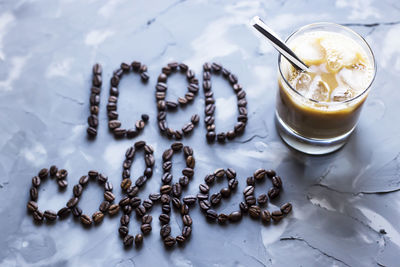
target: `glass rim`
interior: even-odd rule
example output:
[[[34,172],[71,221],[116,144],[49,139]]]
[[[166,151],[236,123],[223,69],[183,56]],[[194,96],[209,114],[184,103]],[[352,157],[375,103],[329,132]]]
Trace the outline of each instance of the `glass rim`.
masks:
[[[316,26],[327,26],[325,25],[337,27],[349,32],[359,38],[363,42],[364,42],[368,49],[372,57],[373,69],[374,70],[372,78],[366,89],[356,96],[350,99],[343,101],[328,102],[324,101],[320,101],[313,99],[307,97],[302,94],[291,86],[291,85],[283,74],[281,68],[281,61],[283,55],[279,54],[278,59],[278,65],[279,73],[281,77],[284,81],[287,86],[294,92],[303,98],[316,103],[328,105],[337,105],[354,101],[364,95],[370,88],[376,77],[377,68],[375,60],[375,56],[370,46],[366,40],[359,34],[348,27],[336,23],[328,22],[319,22],[315,23],[311,23],[301,27],[292,33],[285,39],[285,43],[287,43],[293,35],[308,28]]]

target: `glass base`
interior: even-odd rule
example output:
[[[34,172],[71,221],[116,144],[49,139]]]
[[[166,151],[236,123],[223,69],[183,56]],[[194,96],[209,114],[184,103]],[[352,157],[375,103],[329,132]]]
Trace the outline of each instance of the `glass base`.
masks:
[[[321,155],[333,152],[341,148],[346,142],[349,137],[353,131],[355,127],[345,134],[334,138],[328,139],[317,139],[304,137],[298,134],[283,121],[279,116],[277,112],[275,112],[275,120],[277,129],[281,137],[285,142],[289,146],[301,152],[312,155]]]

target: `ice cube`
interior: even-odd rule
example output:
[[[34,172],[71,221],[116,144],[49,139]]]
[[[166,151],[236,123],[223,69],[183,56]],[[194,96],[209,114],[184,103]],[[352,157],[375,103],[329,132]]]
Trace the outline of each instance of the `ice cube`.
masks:
[[[305,73],[300,73],[297,79],[296,86],[295,84],[295,89],[300,92],[302,92],[307,91],[310,85],[311,81],[311,76],[309,74]]]
[[[342,102],[350,99],[354,97],[354,95],[352,91],[349,87],[341,86],[336,87],[331,94],[331,97],[332,101],[338,102]]]
[[[320,77],[318,76],[317,76],[310,85],[309,88],[308,96],[312,99],[319,101],[328,101],[329,99],[329,86],[326,82],[322,81]]]
[[[366,89],[367,84],[370,80],[368,71],[364,69],[360,69],[359,67],[357,68],[344,68],[339,71],[337,75],[337,79],[339,83],[350,88],[355,91],[361,91],[365,89]]]
[[[325,55],[324,51],[319,43],[314,36],[312,36],[304,35],[299,37],[295,40],[294,39],[293,43],[297,44],[292,48],[296,54],[300,58],[308,65],[321,64],[323,60]]]

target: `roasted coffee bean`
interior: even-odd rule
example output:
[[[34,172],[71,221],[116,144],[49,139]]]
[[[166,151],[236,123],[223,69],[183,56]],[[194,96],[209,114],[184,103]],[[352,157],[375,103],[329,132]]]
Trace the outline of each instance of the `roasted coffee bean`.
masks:
[[[218,216],[217,212],[211,209],[208,209],[206,212],[206,216],[208,220],[214,221],[216,220]]]
[[[169,194],[171,192],[172,188],[172,186],[170,185],[166,185],[168,184],[161,186],[160,191],[161,194]]]
[[[220,215],[219,213],[217,220],[219,224],[225,224],[228,220],[229,219],[228,215],[221,213]]]
[[[93,66],[93,70],[92,68],[93,74],[101,74],[102,72],[102,67],[99,63],[95,63]]]
[[[137,195],[139,191],[139,188],[136,186],[134,186],[132,187],[127,190],[126,189],[126,193],[127,193],[129,197],[133,197]]]
[[[110,206],[110,202],[106,201],[104,201],[100,204],[99,209],[101,212],[107,212]]]
[[[208,200],[201,200],[199,204],[201,209],[204,211],[208,210],[209,208],[210,210],[211,204]]]
[[[249,196],[253,194],[254,192],[254,188],[255,190],[254,186],[248,185],[250,186],[248,186],[244,189],[243,193],[245,196]]]
[[[239,134],[243,132],[245,127],[245,124],[244,123],[240,121],[241,122],[236,123],[234,127],[234,129],[235,133]]]
[[[60,218],[64,218],[68,216],[71,212],[72,211],[68,208],[66,207],[64,207],[60,209],[57,213],[57,214]]]
[[[162,226],[160,230],[160,234],[162,238],[165,238],[170,235],[171,231],[171,227],[167,224],[166,224]]]
[[[59,169],[56,175],[57,180],[58,179],[66,179],[68,175],[68,171],[64,169]],[[44,178],[42,177],[41,177],[42,179]]]
[[[101,211],[96,211],[92,216],[94,223],[97,224],[101,223],[103,221],[104,215]]]
[[[35,187],[39,187],[41,183],[41,179],[37,176],[34,176],[32,179],[32,185]]]
[[[260,180],[264,179],[264,178],[266,174],[265,170],[263,169],[259,169],[255,171],[253,175],[255,179],[256,180],[260,181]]]
[[[141,63],[137,61],[133,61],[131,64],[133,71],[139,71],[139,70],[141,67]]]
[[[89,177],[85,175],[86,176],[82,176],[79,181],[79,184],[83,186],[84,186],[88,183],[89,179]]]
[[[236,84],[238,80],[236,76],[237,75],[231,74],[230,74],[228,78],[230,83],[232,84]]]
[[[57,213],[54,211],[50,210],[46,210],[43,215],[46,219],[46,220],[51,221],[55,221],[57,218]]]
[[[203,64],[203,70],[206,71],[211,71],[212,67],[210,63],[207,62]]]
[[[113,190],[113,186],[111,182],[106,182],[104,185],[105,192],[106,191],[112,191]]]
[[[258,196],[257,201],[259,205],[265,205],[268,201],[268,196],[266,194],[262,194]]]
[[[135,237],[134,243],[135,241],[135,246],[138,247],[143,243],[143,235],[141,234],[137,234]]]
[[[193,150],[192,148],[188,146],[184,146],[183,149],[183,150],[185,157],[192,156],[193,154]]]
[[[191,168],[186,167],[186,168],[183,169],[182,172],[183,175],[189,177],[193,177],[194,173],[194,170]]]
[[[216,124],[210,124],[212,125],[207,125],[206,128],[208,132],[215,131],[216,126],[214,125]],[[217,141],[218,139],[218,134],[217,136]]]
[[[188,71],[187,69],[186,76],[188,80],[189,80],[195,77],[195,75],[194,71],[189,69]]]
[[[129,204],[131,199],[129,197],[126,197],[122,198],[119,202],[119,204],[121,207]]]
[[[143,72],[140,74],[141,80],[145,82],[149,80],[149,78],[150,78],[148,73],[147,72]]]
[[[185,99],[189,102],[193,101],[195,96],[192,92],[189,92],[185,94]]]
[[[64,179],[60,179],[62,180],[58,180],[57,183],[60,188],[66,188],[68,184],[68,182]]]
[[[134,208],[138,207],[140,204],[141,203],[141,199],[138,197],[134,197],[130,199],[130,205]]]
[[[279,196],[280,190],[277,188],[272,188],[268,191],[268,195],[270,199],[273,199]]]
[[[157,81],[160,82],[165,83],[167,80],[167,75],[165,73],[161,73],[158,77]]]
[[[107,192],[104,192],[104,199],[110,202],[114,201],[115,199],[115,197],[113,193],[109,191],[105,191]]]
[[[208,71],[204,71],[203,74],[203,80],[210,80],[211,78],[211,73]]]
[[[181,236],[183,235],[180,235],[176,236],[176,242],[180,245],[184,244],[185,240],[186,240],[185,237]]]
[[[242,218],[242,213],[239,211],[235,211],[229,214],[229,221],[233,222],[237,222],[241,220]]]
[[[162,213],[159,217],[160,222],[163,224],[168,224],[170,221],[170,216],[167,214]]]
[[[226,171],[226,175],[228,179],[232,179],[236,178],[237,175],[235,170],[231,168],[228,168]]]
[[[166,134],[168,138],[173,138],[174,137],[174,133],[175,133],[173,129],[171,128],[167,128],[166,130]]]
[[[213,116],[206,116],[204,120],[204,122],[208,125],[209,125],[213,124],[215,119],[214,118]]]
[[[130,147],[126,150],[125,155],[126,160],[132,160],[134,158],[135,154],[135,152],[136,152],[134,147],[132,147],[134,146]]]
[[[271,214],[272,219],[276,222],[278,222],[283,218],[283,214],[281,210],[275,210],[277,211],[273,211]]]
[[[246,107],[247,105],[247,101],[244,99],[240,99],[238,102],[238,106],[241,107]]]
[[[247,204],[245,202],[241,202],[239,205],[240,209],[243,213],[246,213],[248,210],[249,209]]]
[[[147,167],[151,167],[154,166],[155,162],[154,156],[152,154],[148,154],[146,155],[145,156],[145,162]]]
[[[111,87],[110,90],[110,95],[117,96],[119,95],[119,91],[117,87]]]
[[[254,205],[250,206],[248,211],[250,216],[251,217],[255,219],[259,218],[261,213],[261,211],[260,207],[256,206],[257,205]]]
[[[268,170],[266,170],[266,175],[270,178],[274,177],[275,175],[276,177],[276,172],[274,170],[270,169]]]
[[[181,206],[180,211],[181,215],[185,215],[189,214],[189,206],[186,204],[181,204]]]
[[[189,205],[193,205],[195,204],[197,199],[196,196],[188,195],[190,196],[186,196],[183,198],[183,202],[188,205],[191,206]]]
[[[255,199],[254,195],[250,195],[245,197],[245,201],[249,206],[257,204],[256,203],[256,197]]]
[[[132,129],[128,129],[126,132],[127,137],[129,138],[133,138],[137,136],[139,132],[138,133],[137,129],[131,128]]]
[[[76,206],[79,201],[79,198],[75,197],[72,198],[68,201],[66,206],[69,208],[73,208],[72,207]]]
[[[53,165],[50,167],[49,173],[51,177],[57,176],[56,175],[58,170],[57,166]]]
[[[141,216],[145,215],[146,211],[146,209],[143,205],[139,205],[135,210],[136,214],[138,217],[143,217]]]
[[[162,194],[161,197],[161,201],[163,204],[171,202],[170,201],[170,196],[167,194]]]
[[[98,172],[94,170],[90,170],[88,173],[89,178],[96,179],[97,179],[99,173]]]
[[[121,122],[117,120],[112,120],[108,122],[108,125],[110,129],[114,129],[119,127],[121,126]]]
[[[204,91],[210,90],[212,86],[212,84],[210,80],[204,80],[203,83],[203,87]]]
[[[221,193],[215,193],[210,196],[210,200],[211,204],[215,206],[216,205],[218,205],[221,201],[222,197]]]
[[[273,187],[280,188],[282,187],[282,181],[280,177],[281,176],[275,176],[273,177],[272,178],[272,184],[275,186]]]
[[[116,214],[118,213],[120,208],[118,204],[113,204],[109,206],[108,211],[108,212],[111,216]]]
[[[198,114],[194,114],[191,118],[191,122],[196,125],[196,123],[197,125],[200,119],[200,116]]]
[[[31,187],[30,190],[30,196],[31,200],[36,201],[38,198],[38,189],[35,187]]]
[[[132,246],[134,239],[135,238],[131,235],[126,235],[123,240],[123,243],[125,247],[127,247]]]
[[[291,212],[292,208],[292,207],[291,203],[287,203],[283,204],[280,208],[280,210],[281,210],[283,214],[289,214]]]
[[[227,77],[231,74],[230,71],[224,68],[222,68],[222,73],[224,77]]]
[[[88,226],[92,224],[92,219],[87,215],[83,214],[80,216],[80,220],[83,225]]]
[[[183,106],[187,104],[189,102],[188,99],[181,97],[178,98],[178,103]]]
[[[180,176],[179,183],[183,186],[181,187],[186,187],[189,183],[189,178],[186,176],[182,176],[181,178]]]
[[[245,115],[240,115],[237,117],[237,121],[239,122],[243,122],[245,125],[247,123],[248,117]]]
[[[206,178],[205,176],[204,180],[207,184],[211,184],[214,183],[215,179],[215,176],[212,174],[208,174],[210,175],[206,175]]]
[[[185,226],[191,226],[192,224],[192,219],[189,215],[185,215],[182,217],[183,223]]]
[[[171,149],[174,151],[179,151],[183,148],[183,144],[180,142],[175,142],[171,145]]]
[[[142,120],[138,120],[135,124],[135,126],[138,131],[142,130],[145,126],[145,122]]]
[[[203,193],[207,194],[209,191],[209,186],[206,184],[200,184],[199,187],[201,193]]]
[[[103,183],[107,182],[108,178],[106,175],[100,173],[97,179],[99,183]]]
[[[149,195],[149,199],[153,201],[154,202],[159,201],[161,198],[161,194],[157,193],[153,193]]]
[[[147,177],[145,176],[141,176],[136,180],[135,184],[137,187],[141,187],[146,183],[147,179]]]
[[[238,181],[236,179],[232,179],[228,181],[228,185],[231,190],[235,190],[236,189],[238,185]]]
[[[205,99],[205,103],[206,105],[215,104],[215,101],[213,97],[208,97]],[[209,116],[213,116],[211,115],[213,114],[209,115]]]
[[[182,193],[182,186],[178,183],[177,183],[173,185],[172,188],[172,192],[175,197],[180,197]]]
[[[217,135],[217,141],[221,143],[225,142],[226,136],[227,135],[223,132],[218,134]]]
[[[164,244],[165,246],[170,247],[174,246],[176,242],[175,238],[171,236],[167,236],[164,240]]]
[[[196,195],[198,196],[197,197],[198,201],[207,200],[208,200],[209,195],[208,194],[200,193]]]
[[[205,108],[205,115],[210,116],[214,114],[215,109],[215,105],[213,104],[208,104]]]
[[[73,189],[73,193],[75,197],[80,197],[82,193],[83,189],[82,185],[78,184],[74,186]]]
[[[163,163],[162,167],[164,172],[169,172],[171,170],[172,166],[172,162],[171,161],[167,161]]]
[[[231,190],[228,188],[222,188],[220,191],[220,193],[223,198],[228,198],[230,195],[231,194]]]
[[[173,151],[170,147],[170,149],[165,150],[162,156],[162,157],[164,161],[170,161],[173,155]]]
[[[123,215],[122,216],[120,220],[119,220],[122,226],[123,225],[125,226],[129,224],[129,215],[125,215],[127,214]]]
[[[43,213],[41,211],[37,210],[33,212],[33,218],[34,220],[39,222],[43,221]]]
[[[134,143],[134,147],[137,149],[143,148],[146,144],[145,141],[138,141]]]
[[[47,168],[44,168],[40,170],[38,174],[38,177],[44,179],[48,177],[49,172]]]
[[[36,211],[38,208],[38,206],[36,202],[34,201],[29,201],[27,205],[27,209],[32,212]]]
[[[153,202],[149,199],[145,199],[143,202],[143,206],[147,209],[145,210],[150,210],[152,208],[153,204]]]
[[[92,127],[88,127],[87,130],[88,135],[92,137],[96,136],[97,135],[97,131],[96,129]]]
[[[117,104],[115,103],[109,102],[107,105],[107,110],[108,112],[112,111],[116,111],[117,109]]]
[[[124,214],[130,215],[133,209],[130,205],[125,205],[127,206],[122,207],[122,210]]]
[[[199,90],[199,88],[197,84],[191,83],[190,85],[189,83],[188,90],[188,91],[193,93],[196,94]]]
[[[118,230],[119,233],[121,237],[125,237],[129,232],[129,230],[127,226],[120,226]]]
[[[132,160],[125,159],[123,163],[123,168],[126,169],[130,169],[132,164]]]
[[[114,75],[111,79],[111,85],[115,87],[118,87],[120,80],[119,76],[118,75]]]
[[[263,223],[267,223],[270,222],[271,219],[271,215],[269,211],[267,210],[263,210],[261,213],[261,219]]]
[[[98,106],[100,102],[100,96],[98,94],[94,94],[92,93],[90,97],[90,105],[93,106]],[[94,125],[90,124],[90,120],[88,118],[88,122],[90,126],[96,127],[98,122],[97,117],[97,116],[92,114],[92,115],[88,117],[90,118],[91,116],[95,116],[96,122],[96,124],[93,123],[93,124]],[[113,102],[111,101],[110,101],[108,102]]]
[[[251,176],[247,178],[246,181],[247,185],[250,186],[254,186],[255,184],[255,180],[253,176]]]
[[[166,101],[165,103],[167,108],[171,110],[175,110],[178,106],[179,105],[175,102],[171,101]]]
[[[214,171],[214,176],[217,178],[222,178],[225,174],[225,170],[221,168],[217,169]]]
[[[128,178],[124,179],[123,179],[121,183],[121,188],[126,191],[131,187],[132,181]]]
[[[245,91],[241,90],[240,89],[237,93],[237,98],[240,99],[244,98],[246,95]],[[241,113],[239,114],[246,115],[247,115],[247,111],[246,110],[246,114]]]
[[[194,124],[191,122],[186,124],[182,127],[182,131],[184,134],[188,134],[192,132],[194,128]]]
[[[152,216],[147,214],[143,216],[142,219],[142,224],[150,224],[152,221]]]
[[[221,71],[222,67],[220,64],[213,62],[211,65],[211,67],[214,72],[218,72]]]
[[[184,236],[186,238],[190,237],[192,230],[193,229],[189,226],[184,226],[182,230],[182,236]]]
[[[114,136],[117,138],[121,138],[125,136],[126,132],[126,129],[120,128],[116,128],[114,129],[113,130]]]

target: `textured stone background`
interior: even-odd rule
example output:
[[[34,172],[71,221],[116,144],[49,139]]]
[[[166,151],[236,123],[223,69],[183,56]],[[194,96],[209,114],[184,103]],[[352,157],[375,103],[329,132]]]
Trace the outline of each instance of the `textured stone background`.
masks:
[[[29,0],[1,1],[0,6],[0,266],[290,266],[398,266],[400,250],[400,191],[400,142],[398,74],[400,70],[400,4],[395,0],[313,1],[201,1],[56,0],[33,1]],[[247,176],[260,167],[276,169],[283,179],[285,190],[279,199],[269,204],[270,209],[290,200],[294,206],[294,212],[278,225],[264,226],[246,216],[240,224],[223,227],[207,223],[198,206],[190,212],[194,220],[192,237],[185,247],[165,250],[160,239],[158,219],[160,206],[153,207],[153,232],[144,241],[143,248],[125,250],[118,235],[119,217],[105,219],[101,226],[85,230],[72,217],[54,225],[35,225],[25,209],[31,177],[41,168],[56,164],[69,170],[69,184],[73,185],[90,169],[97,169],[108,175],[116,187],[118,197],[124,151],[133,142],[128,140],[117,141],[108,133],[105,106],[108,95],[108,80],[121,61],[141,60],[148,65],[151,80],[145,87],[134,74],[122,79],[119,109],[124,126],[132,125],[143,112],[150,113],[150,123],[136,140],[143,139],[155,147],[156,172],[139,196],[143,197],[159,189],[161,173],[161,154],[172,142],[158,134],[153,86],[162,66],[172,60],[185,62],[199,74],[204,61],[218,61],[237,74],[246,91],[249,104],[249,123],[243,136],[224,145],[206,145],[204,123],[200,124],[184,143],[193,147],[197,162],[195,177],[185,194],[195,194],[204,175],[219,167],[236,169],[239,177],[239,190],[229,201],[225,201],[218,210],[231,211],[238,208]],[[364,36],[373,48],[378,66],[378,74],[356,131],[343,149],[331,155],[318,157],[305,156],[286,147],[277,136],[273,120],[276,83],[277,54],[269,44],[259,38],[247,25],[253,15],[259,15],[282,36],[286,36],[299,27],[312,22],[330,21],[347,25]],[[93,62],[103,63],[105,84],[102,95],[99,135],[94,142],[87,141],[85,133],[91,73]],[[213,86],[217,101],[217,129],[230,130],[236,117],[235,98],[227,82],[220,78],[213,78]],[[59,209],[72,195],[72,185],[64,193],[58,194],[55,183],[47,182],[41,188],[39,203],[41,209]],[[181,127],[195,111],[203,116],[204,99],[201,92],[193,104],[183,111],[168,115],[168,120],[174,128]],[[84,193],[81,208],[90,213],[94,212],[102,198],[101,188],[91,185]],[[169,81],[168,98],[175,99],[185,92],[185,78],[175,74]],[[135,178],[141,173],[144,166],[143,160],[136,160],[132,170]],[[176,177],[183,166],[183,158],[175,156],[174,172]],[[181,226],[180,217],[173,216],[173,234],[177,235]],[[137,232],[140,225],[131,223],[131,232]],[[257,186],[257,195],[268,187]]]

